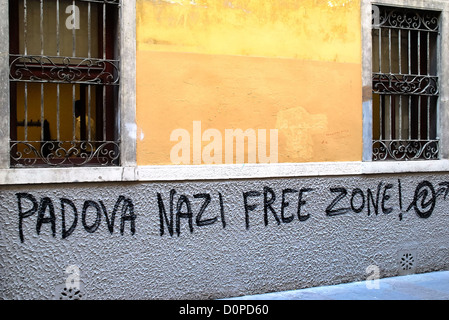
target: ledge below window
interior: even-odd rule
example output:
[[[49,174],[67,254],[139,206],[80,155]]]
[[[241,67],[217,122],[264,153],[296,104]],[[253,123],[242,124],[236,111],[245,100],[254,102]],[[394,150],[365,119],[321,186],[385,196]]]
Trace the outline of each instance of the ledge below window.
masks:
[[[0,169],[0,185],[52,184],[65,183],[90,183],[113,182],[143,182],[166,181],[181,181],[251,179],[308,177],[370,175],[381,174],[423,173],[438,172],[449,172],[449,160],[436,160],[431,161],[385,162],[342,162],[308,163],[262,164],[220,165],[188,165],[175,166],[171,165],[126,167],[99,167],[77,168],[46,168],[24,169]]]

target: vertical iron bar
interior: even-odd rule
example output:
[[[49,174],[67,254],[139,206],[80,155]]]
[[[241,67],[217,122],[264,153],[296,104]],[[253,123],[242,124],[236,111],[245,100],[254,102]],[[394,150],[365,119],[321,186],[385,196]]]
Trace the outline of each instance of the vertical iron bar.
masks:
[[[44,125],[45,119],[44,102],[44,83],[41,83],[41,116],[40,114],[41,120],[41,141],[44,141]]]
[[[25,94],[24,101],[24,138],[26,142],[28,139],[28,85],[25,81],[24,86],[24,96]],[[27,41],[28,17],[27,0],[24,0],[24,55],[27,55],[28,48],[27,47]]]
[[[383,132],[384,128],[383,121],[383,115],[385,103],[385,99],[384,95],[379,95],[379,134],[380,137],[379,140],[383,140],[384,137]]]
[[[399,74],[402,74],[402,60],[401,53],[402,55],[401,46],[401,29],[399,29],[398,32],[398,56],[399,70]]]
[[[403,77],[402,74],[402,56],[401,58],[402,52],[402,36],[401,29],[399,29],[398,32],[398,62],[399,66],[398,70],[401,77]],[[398,123],[399,135],[399,139],[402,140],[402,95],[400,95],[399,98],[399,103],[398,118],[399,116]]]
[[[392,126],[393,114],[393,110],[392,95],[389,95],[389,140],[391,141],[393,137],[392,131],[393,125]],[[389,68],[389,72],[391,75],[392,71],[392,40],[391,36],[392,32],[390,27],[388,30],[388,50]]]
[[[57,120],[57,140],[60,141],[60,84],[58,83],[56,87],[56,92],[57,106]]]
[[[106,3],[103,3],[103,12],[102,19],[103,17],[102,26],[102,34],[103,40],[102,38],[103,44],[103,59],[106,59],[106,8]],[[102,89],[103,97],[103,125],[103,141],[106,141],[106,88],[104,85]]]
[[[420,75],[421,73],[421,31],[418,31],[418,73],[416,74]]]
[[[430,75],[430,32],[427,32],[427,57],[426,55],[427,61],[427,75]]]
[[[72,84],[72,135],[73,141],[76,141],[76,116],[75,112],[76,94],[76,89],[74,84]]]
[[[41,50],[41,54],[43,57],[44,53],[44,38],[43,21],[44,15],[43,4],[43,0],[40,0],[40,34]]]
[[[88,2],[88,29],[87,27],[88,35],[88,58],[91,58],[91,4],[92,3]]]
[[[24,137],[25,141],[28,141],[28,84],[26,81],[24,84]]]
[[[402,100],[403,96],[401,95],[399,95],[399,101],[398,120],[398,127],[399,133],[398,131],[399,136],[399,140],[402,140]]]
[[[28,19],[27,14],[28,16],[27,4],[27,0],[24,0],[24,55],[27,55],[27,33],[28,25],[27,21]]]
[[[379,28],[378,38],[379,46],[379,73],[382,73],[382,54],[381,50],[382,46],[382,38],[381,36],[382,32],[382,28]]]
[[[60,12],[60,0],[56,0],[56,51],[56,55],[59,56],[60,54],[60,18],[59,20]],[[60,141],[60,85],[58,82],[56,85],[56,98],[57,102],[56,109],[57,134],[57,140]]]
[[[89,85],[87,86],[88,96],[87,98],[88,102],[87,106],[88,108],[87,112],[88,116],[88,121],[87,125],[88,129],[88,135],[87,139],[88,141],[92,141],[91,124],[91,86]]]
[[[389,28],[388,31],[388,51],[389,67],[389,71],[390,75],[392,72],[392,56],[391,54],[392,52],[391,47],[392,49],[391,40],[391,28]]]
[[[73,0],[73,4],[72,2],[73,8],[72,6],[75,22],[74,20],[72,31],[72,56],[75,57],[76,57],[76,27],[75,29],[76,23],[76,19],[78,19],[80,18],[76,15],[77,11],[75,10],[76,6],[75,0]]]
[[[431,100],[429,95],[427,98],[427,140],[430,140],[430,111],[431,103],[430,105]],[[427,32],[427,57],[426,55],[427,61],[427,75],[430,76],[430,32]]]
[[[430,115],[431,99],[430,101],[431,97],[429,96],[427,96],[427,140],[430,140]]]
[[[421,75],[421,33],[419,30],[418,33],[417,45],[418,67],[418,75]],[[418,96],[418,114],[417,118],[418,124],[418,140],[421,140],[421,105],[422,97],[420,96]]]
[[[390,110],[390,119],[388,119],[390,123],[390,125],[388,129],[390,138],[391,141],[393,138],[392,130],[393,126],[393,109],[392,96],[390,93],[390,104],[388,109]]]
[[[412,117],[411,112],[412,101],[412,97],[410,94],[409,98],[408,111],[408,139],[411,140],[412,127],[411,122]]]
[[[77,140],[76,133],[77,135],[76,128],[76,98],[76,89],[75,85],[72,84],[72,107],[73,123],[72,121],[73,129],[73,140],[75,141]],[[76,15],[76,9],[75,11],[76,5],[75,0],[73,0],[72,3],[72,7],[75,21],[73,21],[72,36],[72,56],[75,57],[76,55],[76,27],[75,29],[76,23],[76,19],[79,19]]]
[[[102,109],[103,115],[103,141],[106,141],[106,86],[104,86],[102,87],[103,103],[103,111]]]
[[[103,59],[106,59],[106,5],[104,2],[103,7],[103,11],[102,20],[103,18],[102,25],[102,43],[103,55]]]
[[[45,55],[44,54],[44,30],[43,26],[44,12],[44,7],[43,0],[40,0],[40,31],[41,51],[41,56]],[[44,85],[45,84],[41,83],[41,141],[44,141],[44,122],[45,118],[44,101]]]
[[[408,30],[407,52],[407,54],[408,74],[411,75],[412,73],[411,44],[411,30]],[[411,140],[412,138],[412,127],[411,123],[412,115],[412,96],[410,95],[408,101],[409,99],[408,108],[408,139]]]
[[[441,119],[440,114],[440,99],[436,99],[436,133],[435,131],[436,137],[435,137],[438,141],[440,138]],[[435,73],[435,76],[439,76],[439,67],[441,64],[441,59],[440,54],[436,55],[437,62],[436,60],[436,65],[437,67]],[[439,31],[436,35],[436,49],[438,53],[441,52],[440,43],[440,34]]]
[[[60,12],[60,0],[56,0],[56,55],[59,56],[60,54],[60,22],[59,18]]]
[[[88,132],[87,139],[88,141],[92,141],[92,137],[91,126],[92,128],[91,121],[91,87],[89,84],[87,87],[87,101],[88,99],[87,106],[87,110],[88,124],[87,122]],[[88,26],[87,30],[88,32],[88,58],[91,58],[91,43],[92,39],[91,30],[92,26],[91,9],[91,4],[92,3],[88,2],[88,9],[87,7],[88,13]]]
[[[418,96],[418,112],[417,116],[418,134],[418,140],[421,140],[421,96]]]
[[[408,74],[410,74],[412,73],[411,66],[412,62],[411,61],[411,32],[412,31],[408,30],[408,50],[407,48],[408,52]]]

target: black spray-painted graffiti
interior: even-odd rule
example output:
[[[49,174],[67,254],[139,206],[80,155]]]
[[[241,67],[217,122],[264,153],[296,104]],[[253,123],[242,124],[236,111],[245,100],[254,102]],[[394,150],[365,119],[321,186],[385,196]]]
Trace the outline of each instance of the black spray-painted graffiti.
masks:
[[[278,225],[291,223],[296,220],[305,223],[311,216],[323,212],[325,217],[333,217],[348,214],[361,214],[365,212],[367,216],[398,213],[399,220],[403,219],[404,214],[414,211],[419,218],[428,219],[432,214],[439,198],[445,200],[449,194],[449,182],[442,182],[435,185],[428,181],[420,181],[415,188],[412,201],[403,198],[403,187],[400,178],[396,184],[379,182],[375,188],[349,188],[342,186],[335,186],[328,189],[329,198],[322,199],[323,193],[313,188],[285,188],[278,192],[267,186],[260,189],[243,191],[238,210],[242,212],[244,225],[247,231],[252,225],[263,223],[267,227],[272,220]],[[124,235],[127,221],[129,225],[131,235],[135,235],[137,214],[131,197],[119,196],[113,208],[108,210],[103,201],[86,200],[79,209],[71,199],[61,198],[54,202],[50,197],[43,197],[39,200],[30,193],[17,193],[19,238],[24,243],[23,221],[36,214],[36,231],[39,235],[44,224],[50,226],[52,236],[56,238],[56,209],[55,202],[59,203],[61,226],[61,238],[65,239],[71,235],[77,226],[80,208],[82,226],[86,232],[93,233],[98,229],[104,216],[108,231],[112,234],[114,230],[115,216],[120,213],[120,234]],[[218,224],[224,229],[228,226],[224,203],[225,197],[221,192],[199,193],[193,195],[181,194],[172,188],[166,198],[161,192],[156,193],[155,205],[157,205],[159,224],[159,235],[180,236],[184,227],[190,234],[197,228]],[[72,221],[69,227],[66,218],[71,213]],[[321,209],[317,208],[317,203],[324,207]],[[320,199],[316,199],[317,194],[321,194]]]
[[[365,211],[367,216],[383,214],[388,215],[398,210],[399,221],[403,219],[403,215],[413,210],[420,218],[426,219],[431,216],[440,197],[446,200],[449,194],[449,182],[441,182],[435,187],[430,181],[422,181],[415,188],[413,198],[408,205],[404,207],[403,188],[400,178],[396,186],[391,183],[379,182],[376,188],[355,188],[351,189],[341,186],[329,188],[330,200],[320,199],[326,203],[324,211],[326,217],[331,217],[352,213],[359,214]],[[314,214],[319,214],[316,206],[309,205],[316,201],[314,188],[286,188],[277,193],[271,188],[266,186],[258,190],[243,191],[241,208],[244,213],[244,223],[247,230],[254,224],[260,223],[261,219],[264,225],[268,226],[270,220],[274,220],[277,225],[286,224],[296,221],[305,222]],[[175,201],[176,190],[170,190],[168,205],[169,209],[168,214],[161,194],[157,193],[160,223],[160,235],[164,236],[166,228],[171,237],[174,233],[174,226],[179,237],[181,231],[181,219],[188,219],[189,230],[192,234],[194,229],[193,224],[194,211],[187,195],[180,195]],[[201,197],[205,199],[196,216],[196,225],[200,227],[216,223],[220,216],[223,228],[227,227],[222,194],[218,192],[219,208],[210,208],[221,213],[212,219],[202,220],[201,218],[210,203],[211,194],[204,194],[194,195],[193,199]],[[262,216],[259,221],[257,216]]]
[[[169,209],[168,214],[161,194],[157,192],[157,199],[159,211],[160,225],[160,236],[164,235],[165,231],[164,225],[167,225],[168,232],[172,237],[174,232],[174,226],[176,229],[176,234],[179,236],[181,232],[181,219],[187,219],[191,234],[194,231],[193,224],[194,211],[192,209],[192,204],[187,195],[180,195],[176,203],[176,209],[175,206],[174,199],[176,192],[173,188],[170,192]],[[196,225],[200,227],[214,224],[219,220],[218,215],[210,218],[204,219],[203,216],[206,210],[210,204],[212,199],[210,193],[202,193],[193,195],[193,198],[198,199],[204,199],[196,215],[195,220]],[[224,211],[223,198],[222,194],[218,192],[220,210],[219,208],[221,223],[224,229],[226,227],[226,223]],[[176,224],[174,225],[174,215]]]
[[[104,215],[109,232],[113,234],[116,214],[120,211],[120,232],[123,236],[125,229],[125,222],[129,221],[131,234],[135,234],[135,224],[136,216],[132,200],[121,195],[117,200],[113,208],[111,213],[109,213],[103,201],[97,201],[88,200],[84,202],[81,211],[81,221],[84,228],[88,233],[94,233],[99,227],[101,223],[101,217]],[[48,197],[42,197],[39,202],[36,197],[29,193],[17,193],[18,213],[19,221],[18,225],[20,241],[24,243],[23,224],[24,219],[31,217],[37,213],[36,226],[36,232],[39,235],[44,224],[49,224],[51,229],[52,236],[56,238],[56,210],[53,201]],[[72,200],[65,198],[59,198],[60,205],[61,229],[61,235],[62,239],[69,237],[74,231],[77,226],[79,216],[77,207]],[[70,226],[66,226],[68,212],[71,212],[72,218],[72,222]],[[88,214],[94,216],[93,222],[89,222]]]

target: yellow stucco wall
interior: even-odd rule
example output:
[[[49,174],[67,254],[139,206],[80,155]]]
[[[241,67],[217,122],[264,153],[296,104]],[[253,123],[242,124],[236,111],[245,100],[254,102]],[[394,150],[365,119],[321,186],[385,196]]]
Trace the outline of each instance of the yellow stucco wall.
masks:
[[[361,44],[360,3],[354,0],[137,0],[137,123],[138,127],[137,160],[139,165],[173,164],[170,154],[177,141],[170,141],[170,134],[177,129],[186,129],[193,140],[193,121],[201,122],[201,130],[216,129],[225,138],[225,129],[278,129],[278,162],[340,161],[357,161],[362,159]],[[194,164],[194,152],[192,142],[190,156]],[[203,148],[210,143],[202,141]]]

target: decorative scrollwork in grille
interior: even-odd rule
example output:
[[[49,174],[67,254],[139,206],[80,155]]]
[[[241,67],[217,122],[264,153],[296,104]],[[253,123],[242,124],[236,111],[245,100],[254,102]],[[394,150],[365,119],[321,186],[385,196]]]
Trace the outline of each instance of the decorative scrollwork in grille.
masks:
[[[104,4],[114,4],[118,5],[120,4],[120,0],[76,0],[79,1],[84,2],[88,2]]]
[[[437,160],[439,156],[439,140],[413,140],[409,141],[403,140],[377,140],[373,142],[373,161],[380,160],[416,160],[420,159],[425,160]]]
[[[83,141],[79,142],[73,141],[48,141],[34,142],[16,141],[11,143],[10,151],[11,155],[11,165],[15,167],[29,167],[42,165],[51,166],[82,166],[88,164],[92,164],[106,166],[111,166],[118,165],[118,160],[120,156],[120,151],[119,142],[111,141],[96,142],[92,141]]]
[[[408,10],[402,9],[391,8],[382,10],[381,14],[379,18],[379,26],[384,27],[406,29],[428,31],[437,32],[439,29],[439,22],[438,13],[434,13],[429,11],[422,12],[415,10]]]
[[[109,60],[89,58],[63,57],[27,55],[10,55],[11,59],[10,68],[10,80],[15,81],[48,82],[107,85],[118,85],[120,76],[118,60]]]
[[[375,73],[373,76],[373,93],[384,94],[420,95],[425,95],[438,96],[439,92],[439,88],[438,77],[434,76],[418,75],[387,74],[386,74]]]

